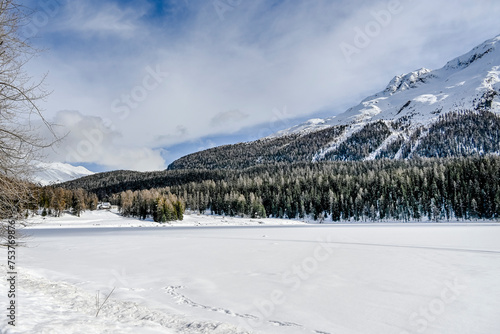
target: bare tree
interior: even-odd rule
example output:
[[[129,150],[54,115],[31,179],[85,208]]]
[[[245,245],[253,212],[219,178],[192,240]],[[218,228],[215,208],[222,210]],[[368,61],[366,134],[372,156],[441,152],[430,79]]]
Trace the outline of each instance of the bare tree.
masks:
[[[25,64],[40,51],[29,45],[29,41],[23,38],[20,29],[31,13],[27,9],[11,0],[0,0],[0,219],[19,218],[32,199],[32,188],[28,182],[33,166],[32,161],[37,158],[42,149],[51,145],[38,135],[40,128],[34,125],[38,124],[47,127],[56,138],[49,123],[45,120],[37,103],[48,95],[42,87],[43,79],[36,81],[26,73]]]

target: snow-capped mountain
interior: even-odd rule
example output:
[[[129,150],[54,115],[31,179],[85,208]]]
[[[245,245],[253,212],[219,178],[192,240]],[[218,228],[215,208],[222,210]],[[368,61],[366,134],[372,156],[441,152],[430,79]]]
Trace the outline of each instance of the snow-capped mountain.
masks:
[[[51,163],[37,162],[35,165],[35,170],[34,181],[43,185],[48,185],[60,183],[76,179],[81,177],[90,175],[95,174],[84,167],[80,166],[76,167],[66,163],[55,162]]]
[[[172,163],[168,169],[191,168],[242,168],[264,163],[287,162],[333,161],[344,160],[403,159],[415,157],[446,157],[479,154],[500,154],[500,35],[486,41],[467,53],[450,61],[443,67],[437,70],[421,69],[402,75],[395,76],[382,91],[365,99],[340,115],[325,119],[315,118],[257,141],[218,147],[186,156]]]
[[[431,70],[423,68],[404,75],[395,76],[384,90],[363,100],[360,104],[335,117],[324,119],[315,119],[279,132],[273,137],[300,133],[317,131],[333,125],[358,125],[369,121],[407,119],[411,121],[413,127],[430,124],[437,119],[439,115],[450,111],[488,109],[496,113],[500,113],[500,34],[498,36],[483,43],[467,53],[448,62],[443,68],[436,70]]]

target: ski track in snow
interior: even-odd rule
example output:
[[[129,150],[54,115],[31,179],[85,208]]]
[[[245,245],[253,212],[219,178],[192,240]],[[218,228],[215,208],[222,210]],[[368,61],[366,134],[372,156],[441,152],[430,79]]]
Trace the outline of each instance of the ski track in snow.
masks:
[[[409,245],[399,244],[373,243],[362,242],[332,241],[323,241],[323,243],[328,244],[344,245],[365,246],[371,247],[398,248],[419,249],[430,250],[445,251],[458,252],[479,253],[496,254],[500,255],[500,251],[495,250],[479,249],[458,248],[446,247],[423,246],[408,244]],[[300,243],[310,243],[310,240],[302,239],[290,239],[268,238],[267,241],[281,242]],[[258,238],[244,237],[236,238],[215,237],[221,240],[225,239],[236,240],[234,239],[243,240],[253,240],[257,241],[262,239]],[[209,238],[210,237],[195,237],[199,239]],[[181,286],[177,288],[186,288]]]

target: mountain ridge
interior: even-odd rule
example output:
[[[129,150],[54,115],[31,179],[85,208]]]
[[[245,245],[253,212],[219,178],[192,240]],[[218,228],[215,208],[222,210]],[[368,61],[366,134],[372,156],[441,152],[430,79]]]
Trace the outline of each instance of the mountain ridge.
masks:
[[[487,73],[476,88],[483,87],[483,93],[496,89],[497,95],[500,88],[499,82],[500,68],[500,51],[497,46],[500,42],[500,35],[495,37],[484,42],[465,54],[448,61],[442,68],[435,70],[431,70],[423,68],[405,74],[397,75],[391,80],[384,90],[368,97],[363,100],[357,105],[348,109],[344,113],[325,119],[316,119],[317,123],[335,125],[341,123],[346,123],[350,114],[364,112],[361,116],[368,114],[375,116],[378,106],[374,106],[384,100],[399,93],[416,89],[432,80],[441,79],[449,84],[441,86],[439,90],[456,88],[467,85],[465,81],[460,77],[461,71],[471,66],[488,54],[492,56],[486,62],[481,70]],[[449,96],[442,95],[440,101],[438,94],[421,94],[411,99],[402,99],[403,104],[399,104],[402,108],[398,109],[398,115],[404,108],[408,107],[407,103],[412,101],[424,103],[434,104],[446,100]],[[477,105],[472,104],[459,106],[462,109],[475,109]],[[496,100],[495,110],[500,113],[500,100]],[[277,134],[291,134],[286,130],[282,130]],[[477,72],[473,75],[467,75],[466,79],[477,76]],[[450,111],[458,111],[458,108],[450,108]],[[494,65],[489,69],[485,69],[489,64]],[[449,81],[455,81],[453,86]],[[375,109],[370,112],[369,107]],[[473,82],[475,86],[478,82]]]
[[[65,182],[77,179],[86,176],[95,174],[82,166],[78,166],[76,167],[66,163],[56,162],[47,163],[45,162],[35,162],[35,172],[33,178],[35,182],[40,184],[44,186]]]
[[[500,98],[500,35],[484,42],[468,52],[447,62],[442,68],[434,70],[424,68],[394,77],[382,91],[368,97],[339,115],[324,119],[316,118],[253,142],[222,146],[184,156],[170,164],[168,169],[198,168],[243,168],[264,163],[289,162],[311,162],[327,160],[367,160],[384,158],[401,159],[416,157],[441,157],[477,154],[500,153],[499,129]],[[467,143],[466,132],[485,144],[490,137],[493,144],[474,147],[475,143]],[[448,142],[445,148],[440,142],[435,144],[440,150],[435,150],[428,145],[429,138],[440,138]],[[437,128],[432,124],[440,124],[447,128],[447,138],[439,137]],[[460,124],[467,122],[474,131],[466,131]],[[426,150],[418,149],[422,141],[427,146]],[[456,145],[463,145],[463,149],[457,149]],[[484,123],[481,118],[488,119]]]

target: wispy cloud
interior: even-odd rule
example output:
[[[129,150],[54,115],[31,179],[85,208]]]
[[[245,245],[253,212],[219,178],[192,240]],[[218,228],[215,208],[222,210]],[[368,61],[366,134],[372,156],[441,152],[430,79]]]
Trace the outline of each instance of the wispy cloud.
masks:
[[[147,12],[150,7],[141,2],[135,3],[134,7],[127,6],[112,2],[102,1],[67,1],[61,3],[62,12],[58,18],[58,22],[53,25],[53,31],[60,31],[84,34],[85,38],[89,38],[93,35],[120,38],[130,38],[137,37],[141,30],[141,19]]]
[[[212,126],[219,127],[223,127],[229,125],[233,126],[249,117],[249,115],[241,112],[242,111],[236,110],[229,110],[231,111],[221,112],[217,114],[211,119],[210,124]]]

